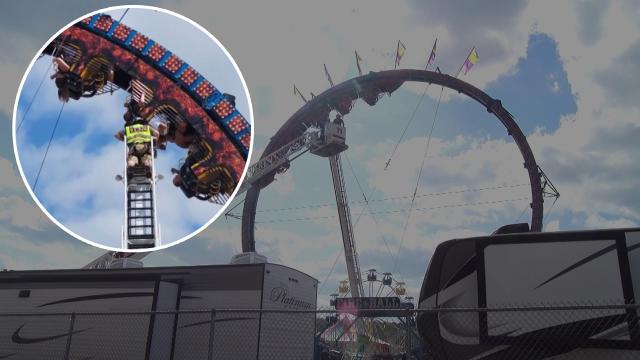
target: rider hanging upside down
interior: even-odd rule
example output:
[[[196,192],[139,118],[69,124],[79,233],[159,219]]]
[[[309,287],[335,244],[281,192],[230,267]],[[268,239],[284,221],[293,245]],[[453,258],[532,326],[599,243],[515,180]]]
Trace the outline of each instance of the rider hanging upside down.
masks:
[[[181,188],[184,193],[188,198],[195,197],[201,200],[208,200],[214,196],[221,194],[232,194],[236,184],[230,171],[224,166],[215,164],[214,154],[210,145],[205,141],[201,141],[192,145],[186,158],[180,169],[171,169],[174,175],[173,182],[174,186]]]
[[[58,89],[58,96],[61,102],[67,102],[71,99],[77,100],[83,97],[91,97],[97,94],[109,81],[113,81],[114,75],[113,65],[105,58],[100,56],[92,58],[85,64],[77,62],[75,63],[67,62],[63,53],[53,59],[53,63],[55,72],[51,77]]]
[[[53,65],[55,73],[51,75],[50,79],[54,80],[55,84],[58,89],[58,96],[60,101],[64,102],[68,102],[71,96],[69,87],[67,83],[67,77],[71,70],[71,66],[65,61],[62,55],[58,57],[54,57],[53,61]]]
[[[118,139],[122,141],[126,139],[126,142],[129,150],[128,151],[127,163],[128,167],[134,167],[140,164],[146,167],[150,168],[152,163],[151,142],[153,141],[157,141],[159,137],[159,131],[149,126],[141,117],[136,117],[133,122],[127,123],[124,130],[119,132],[114,136]]]

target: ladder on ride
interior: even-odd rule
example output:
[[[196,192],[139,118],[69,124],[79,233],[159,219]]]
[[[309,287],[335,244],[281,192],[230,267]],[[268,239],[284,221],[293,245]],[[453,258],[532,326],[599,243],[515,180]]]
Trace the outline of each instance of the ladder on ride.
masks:
[[[125,162],[125,173],[124,182],[126,191],[125,200],[126,213],[125,214],[125,225],[123,231],[123,241],[122,248],[132,249],[149,248],[159,246],[160,241],[159,236],[159,228],[156,217],[155,180],[154,145],[152,140],[150,147],[151,161],[151,168],[147,167],[142,164],[142,159],[138,165],[131,167],[126,166],[126,161],[129,155],[129,150],[125,140],[126,155]]]

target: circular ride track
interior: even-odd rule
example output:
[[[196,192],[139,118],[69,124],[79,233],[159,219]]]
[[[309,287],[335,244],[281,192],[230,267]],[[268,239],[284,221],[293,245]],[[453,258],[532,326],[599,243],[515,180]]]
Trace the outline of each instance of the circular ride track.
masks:
[[[72,94],[71,98],[78,100],[122,88],[131,93],[131,98],[136,102],[138,115],[149,121],[156,117],[169,124],[168,140],[190,150],[180,172],[192,170],[198,180],[182,187],[185,195],[218,202],[220,196],[225,199],[232,194],[239,182],[245,167],[251,141],[251,126],[235,107],[235,98],[231,95],[222,93],[187,63],[152,39],[104,14],[96,14],[78,22],[65,30],[45,48],[44,53],[63,58],[71,67],[68,76],[77,80],[80,90]],[[208,176],[208,184],[197,183],[204,173]]]
[[[360,98],[373,107],[383,94],[390,94],[399,88],[404,82],[411,81],[440,85],[452,89],[473,99],[482,105],[500,121],[514,140],[524,160],[524,166],[529,176],[531,191],[531,231],[538,232],[542,230],[543,208],[543,191],[540,171],[526,138],[510,113],[502,106],[501,102],[472,85],[450,75],[424,70],[415,70],[402,69],[374,72],[348,80],[325,91],[308,102],[286,121],[271,139],[263,153],[261,159],[304,133],[310,125],[321,127],[329,120],[329,115],[334,110],[344,116],[350,112],[355,101]],[[265,175],[249,188],[245,197],[242,218],[242,247],[244,252],[255,251],[255,218],[257,205],[261,189],[271,183],[274,179],[276,171]]]

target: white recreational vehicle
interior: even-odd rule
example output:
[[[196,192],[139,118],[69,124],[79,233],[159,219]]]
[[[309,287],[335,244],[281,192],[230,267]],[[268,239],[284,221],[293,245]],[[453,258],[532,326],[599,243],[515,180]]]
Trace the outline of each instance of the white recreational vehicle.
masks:
[[[638,304],[640,297],[640,228],[603,230],[505,234],[447,241],[438,246],[432,258],[422,286],[419,308],[427,311],[418,314],[418,328],[425,342],[425,347],[434,359],[450,360],[547,359],[567,360],[634,359],[640,358],[640,336]],[[494,311],[507,307],[510,311]]]
[[[254,311],[227,312],[223,309],[311,310],[316,308],[317,280],[303,273],[281,265],[263,263],[232,265],[95,270],[8,271],[0,272],[0,358],[17,359],[292,359],[313,359],[315,327],[315,315],[311,313],[286,314]],[[204,310],[201,312],[175,314],[171,311]],[[151,315],[144,312],[167,311]],[[210,309],[220,309],[212,316]]]

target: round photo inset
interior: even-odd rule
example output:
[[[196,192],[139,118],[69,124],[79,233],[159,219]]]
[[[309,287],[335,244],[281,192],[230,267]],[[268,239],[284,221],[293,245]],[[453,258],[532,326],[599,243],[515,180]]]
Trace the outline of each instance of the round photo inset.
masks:
[[[108,250],[134,252],[164,248],[188,239],[204,229],[222,213],[240,187],[250,157],[252,141],[252,108],[246,84],[235,62],[220,42],[203,28],[185,17],[163,9],[144,6],[123,6],[103,9],[76,20],[53,36],[35,56],[22,79],[14,108],[13,123],[14,148],[20,173],[31,194],[40,207],[57,225],[78,239]]]

